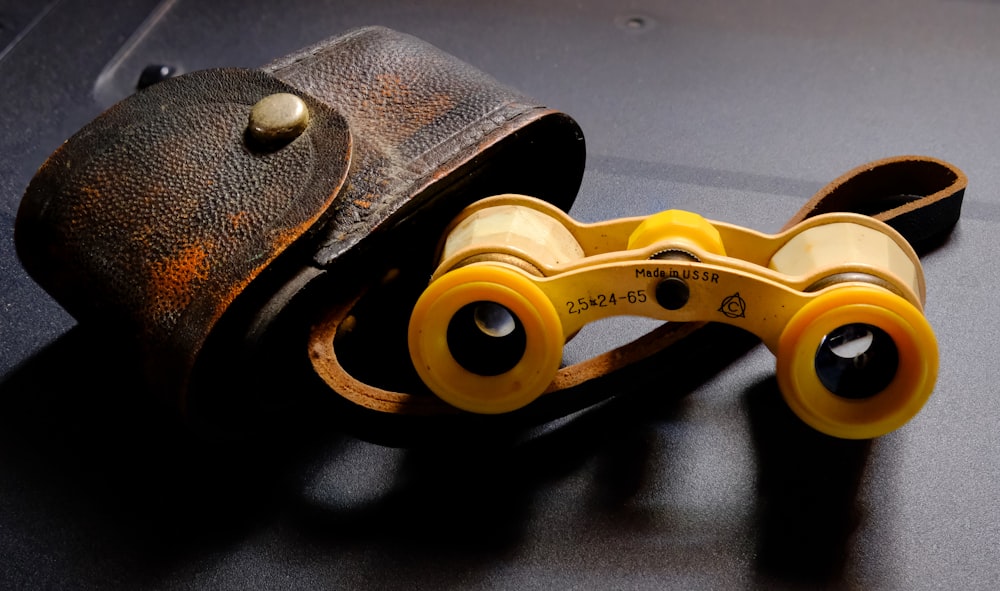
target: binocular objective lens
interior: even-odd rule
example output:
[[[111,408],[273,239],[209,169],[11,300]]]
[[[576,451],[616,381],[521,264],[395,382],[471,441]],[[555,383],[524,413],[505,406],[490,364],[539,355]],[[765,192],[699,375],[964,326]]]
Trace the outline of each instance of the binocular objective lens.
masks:
[[[456,362],[469,372],[483,376],[495,376],[510,371],[519,363],[524,355],[527,343],[526,332],[520,320],[505,306],[490,301],[477,301],[466,305],[459,309],[450,320],[447,331],[447,341],[450,352]]]
[[[883,329],[867,324],[855,323],[841,326],[827,334],[820,343],[815,356],[815,370],[820,381],[834,395],[852,399],[865,399],[876,395],[887,387],[895,378],[899,364],[899,352],[893,340]]]

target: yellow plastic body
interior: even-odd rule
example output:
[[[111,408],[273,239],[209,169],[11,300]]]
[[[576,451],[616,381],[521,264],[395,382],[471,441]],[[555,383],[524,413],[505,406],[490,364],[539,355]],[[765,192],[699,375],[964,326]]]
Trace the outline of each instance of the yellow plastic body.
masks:
[[[771,236],[733,225],[709,221],[688,212],[667,211],[647,218],[627,218],[583,225],[545,202],[522,196],[504,195],[477,202],[452,222],[441,248],[439,266],[412,313],[409,331],[410,352],[418,373],[431,390],[456,407],[480,413],[503,413],[526,405],[543,393],[557,370],[564,341],[589,322],[616,315],[637,315],[669,321],[714,321],[735,325],[758,335],[777,358],[778,381],[789,406],[810,426],[837,437],[866,438],[892,431],[913,416],[929,397],[936,377],[937,351],[933,333],[923,316],[924,284],[919,260],[907,242],[891,228],[871,218],[853,214],[829,214],[812,218],[785,232]],[[883,391],[863,399],[849,399],[830,392],[816,376],[815,360],[822,338],[842,325],[860,322],[886,331],[900,352],[895,376]],[[446,335],[453,316],[464,306],[483,301],[501,304],[522,321],[527,338],[523,358],[507,372],[489,376],[477,375],[455,360]],[[697,260],[655,257],[670,250],[691,253]]]

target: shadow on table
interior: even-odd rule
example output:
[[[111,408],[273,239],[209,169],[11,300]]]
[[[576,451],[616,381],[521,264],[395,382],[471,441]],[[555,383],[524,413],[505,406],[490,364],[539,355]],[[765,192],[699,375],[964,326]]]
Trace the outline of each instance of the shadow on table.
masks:
[[[644,486],[654,451],[643,434],[676,417],[684,397],[753,344],[751,339],[734,337],[732,329],[692,341],[689,354],[651,361],[660,374],[648,367],[622,381],[608,380],[622,395],[567,418],[498,438],[489,433],[470,440],[439,438],[435,445],[403,450],[363,444],[355,475],[343,487],[372,485],[372,494],[338,501],[304,491],[302,486],[325,464],[358,447],[344,422],[306,413],[297,429],[284,427],[243,440],[219,439],[193,431],[163,406],[150,399],[130,353],[105,340],[99,332],[78,327],[6,376],[0,387],[0,476],[8,505],[31,519],[14,519],[3,534],[7,548],[44,530],[68,532],[81,546],[58,546],[63,538],[40,542],[47,551],[66,553],[58,563],[72,577],[104,568],[121,581],[156,581],[156,572],[168,577],[179,566],[211,556],[224,557],[226,551],[283,521],[297,532],[290,553],[369,542],[388,547],[395,556],[448,556],[482,568],[520,552],[538,491],[596,459],[600,488],[596,508],[622,506]],[[759,466],[757,571],[762,580],[834,584],[842,574],[848,540],[856,524],[855,499],[869,444],[830,439],[802,425],[785,406],[772,379],[754,387],[745,397]],[[673,382],[665,396],[662,377],[672,365],[684,369]],[[656,384],[658,396],[649,396],[650,384]],[[19,529],[17,523],[31,523],[31,530]]]
[[[850,552],[849,542],[859,523],[858,492],[872,445],[870,440],[846,440],[834,438],[815,431],[800,421],[783,402],[776,380],[770,377],[750,389],[745,398],[758,459],[758,539],[756,566],[761,581],[778,581],[801,585],[805,588],[839,587]]]
[[[0,384],[0,489],[13,516],[0,531],[3,547],[32,552],[24,540],[35,540],[58,566],[81,571],[66,574],[70,578],[102,568],[136,567],[143,575],[236,542],[272,520],[281,499],[286,457],[295,449],[292,443],[283,449],[211,439],[186,427],[164,404],[158,403],[144,387],[133,353],[104,338],[100,331],[77,327],[7,374]]]

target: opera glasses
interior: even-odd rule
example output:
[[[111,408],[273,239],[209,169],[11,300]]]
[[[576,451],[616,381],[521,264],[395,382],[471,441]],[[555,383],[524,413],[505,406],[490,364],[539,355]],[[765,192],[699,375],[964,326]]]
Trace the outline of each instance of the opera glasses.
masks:
[[[559,369],[564,343],[587,323],[615,315],[643,316],[670,322],[709,321],[731,324],[756,334],[775,355],[777,380],[785,400],[798,417],[819,431],[842,438],[872,438],[901,427],[921,409],[934,388],[939,360],[935,336],[923,313],[925,289],[922,268],[914,250],[901,235],[887,225],[866,216],[844,213],[817,215],[775,236],[729,224],[710,221],[690,212],[670,210],[644,218],[626,218],[591,224],[579,223],[544,201],[517,195],[501,195],[473,203],[450,224],[441,243],[438,267],[412,311],[408,333],[409,352],[419,377],[438,397],[458,408],[478,413],[505,413],[523,407],[545,392]]]

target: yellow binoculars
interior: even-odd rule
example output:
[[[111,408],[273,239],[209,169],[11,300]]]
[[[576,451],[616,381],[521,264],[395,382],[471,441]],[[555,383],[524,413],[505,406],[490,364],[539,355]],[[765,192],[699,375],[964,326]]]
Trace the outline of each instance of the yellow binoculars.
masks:
[[[842,212],[812,217],[779,234],[769,235],[676,210],[591,224],[579,223],[545,201],[518,195],[499,195],[469,205],[448,227],[439,248],[438,267],[413,309],[408,330],[409,353],[419,377],[437,396],[453,406],[476,413],[501,414],[524,407],[548,390],[560,366],[564,343],[589,322],[617,315],[641,316],[672,322],[709,321],[734,325],[756,334],[775,355],[777,380],[783,396],[796,415],[817,430],[841,438],[872,438],[901,427],[923,407],[936,382],[938,355],[935,336],[923,313],[925,290],[922,268],[915,251],[897,231],[870,217]]]

